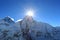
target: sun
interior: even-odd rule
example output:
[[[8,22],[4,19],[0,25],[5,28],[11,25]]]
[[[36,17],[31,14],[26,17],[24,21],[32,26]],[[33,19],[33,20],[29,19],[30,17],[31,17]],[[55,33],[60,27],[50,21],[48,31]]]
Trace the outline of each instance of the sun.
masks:
[[[27,11],[26,15],[28,16],[32,16],[33,17],[34,16],[34,12],[32,10],[28,10],[30,11]]]

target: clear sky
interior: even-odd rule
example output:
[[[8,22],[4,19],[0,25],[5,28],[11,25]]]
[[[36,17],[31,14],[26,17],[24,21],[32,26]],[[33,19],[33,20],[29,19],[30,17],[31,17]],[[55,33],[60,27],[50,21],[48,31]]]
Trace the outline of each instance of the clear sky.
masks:
[[[4,18],[5,16],[9,16],[13,18],[14,18],[15,21],[19,19],[24,18],[24,17],[26,13],[26,11],[25,13],[26,9],[33,9],[34,11],[34,15],[35,15],[34,19],[38,21],[45,22],[51,24],[53,26],[60,26],[60,1],[58,0],[0,0],[0,18]]]

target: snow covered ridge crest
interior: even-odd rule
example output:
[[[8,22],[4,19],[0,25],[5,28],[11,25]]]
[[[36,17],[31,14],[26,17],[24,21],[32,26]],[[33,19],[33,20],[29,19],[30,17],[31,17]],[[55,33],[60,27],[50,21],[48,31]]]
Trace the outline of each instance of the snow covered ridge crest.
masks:
[[[0,40],[60,40],[60,30],[59,29],[60,27],[57,27],[57,28],[50,25],[46,23],[40,22],[35,21],[31,16],[27,16],[22,19],[21,19],[16,22],[14,22],[14,20],[10,17],[8,16],[2,19],[0,19]]]

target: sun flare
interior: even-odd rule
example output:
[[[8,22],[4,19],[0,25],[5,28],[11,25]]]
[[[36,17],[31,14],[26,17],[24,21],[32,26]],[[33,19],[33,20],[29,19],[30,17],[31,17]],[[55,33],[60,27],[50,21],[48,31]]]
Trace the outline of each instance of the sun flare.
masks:
[[[26,15],[29,16],[34,16],[34,15],[33,11],[29,10],[30,11],[27,11]]]

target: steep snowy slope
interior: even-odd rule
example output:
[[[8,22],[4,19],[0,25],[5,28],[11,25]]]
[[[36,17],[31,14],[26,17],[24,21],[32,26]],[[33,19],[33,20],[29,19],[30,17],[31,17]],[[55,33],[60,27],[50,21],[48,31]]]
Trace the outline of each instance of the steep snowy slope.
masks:
[[[6,17],[2,19],[0,19],[0,28],[4,29],[8,29],[10,25],[11,26],[15,23],[10,17]]]
[[[21,22],[20,20],[20,25],[22,28],[26,28],[28,26],[29,29],[31,30],[40,31],[44,33],[48,32],[52,32],[53,28],[52,26],[46,23],[40,22],[35,21],[32,17],[28,16],[26,16]]]
[[[20,33],[20,27],[19,29],[16,25],[15,27],[15,23],[10,17],[6,17],[2,19],[0,19],[0,40],[13,40],[11,39],[15,40],[13,39],[14,35],[18,34],[17,35]]]
[[[56,26],[58,27],[54,27],[53,33],[54,37],[55,40],[60,40],[60,26]]]
[[[30,36],[37,40],[37,37],[35,37],[40,35],[41,36],[42,35],[43,36],[42,39],[44,39],[44,37],[47,33],[48,34],[53,37],[53,36],[52,32],[53,28],[52,26],[46,23],[40,22],[35,21],[31,16],[26,16],[23,20],[18,22],[18,23],[20,27],[22,31],[23,29],[23,31],[26,35],[29,34],[29,36]],[[40,37],[38,40],[41,39]],[[22,34],[23,34],[23,33],[22,32]]]

